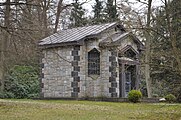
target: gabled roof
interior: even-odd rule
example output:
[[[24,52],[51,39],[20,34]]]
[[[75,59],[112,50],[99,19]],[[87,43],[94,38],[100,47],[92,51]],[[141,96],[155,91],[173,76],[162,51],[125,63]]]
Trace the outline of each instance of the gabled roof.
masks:
[[[120,31],[122,32],[117,32],[109,36],[107,36],[103,38],[99,41],[102,41],[100,42],[100,46],[107,46],[111,45],[112,46],[111,44],[116,42],[120,40],[121,38],[121,40],[128,36],[129,34],[129,32],[124,32]]]
[[[73,28],[73,29],[62,30],[52,35],[41,40],[39,44],[41,46],[51,45],[58,44],[69,43],[73,42],[77,42],[84,39],[88,37],[96,36],[97,35],[105,30],[106,30],[117,25],[117,24],[115,21],[114,23],[110,23],[98,25],[96,25],[84,27]]]
[[[102,39],[103,40],[99,40],[102,41],[98,44],[101,46],[119,46],[121,41],[128,37],[131,37],[136,44],[139,45],[139,49],[142,50],[144,46],[142,42],[131,32],[125,32],[119,31],[121,32],[117,32],[113,34],[112,35]]]

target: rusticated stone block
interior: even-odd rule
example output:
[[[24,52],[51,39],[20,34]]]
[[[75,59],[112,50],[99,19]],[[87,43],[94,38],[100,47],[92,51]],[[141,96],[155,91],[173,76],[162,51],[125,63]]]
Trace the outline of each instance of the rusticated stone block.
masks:
[[[109,93],[111,93],[116,92],[116,88],[111,88],[113,87],[109,88]]]
[[[116,81],[116,78],[114,77],[109,77],[109,82]]]
[[[116,92],[112,92],[114,93],[111,93],[111,97],[117,97],[117,93]]]
[[[80,56],[74,56],[74,60],[76,61],[80,61]]]
[[[73,87],[73,92],[80,92],[80,88],[79,87],[75,87],[74,89]]]
[[[73,79],[73,81],[80,82],[80,77],[78,76],[74,76]]]
[[[72,66],[78,66],[78,61],[72,61]]]
[[[78,92],[72,92],[71,95],[71,97],[78,97]]]
[[[117,67],[117,62],[111,62],[111,66],[113,67]]]
[[[116,89],[117,85],[117,82],[111,82],[111,87],[115,87]]]
[[[44,63],[41,63],[41,68],[44,68]]]
[[[41,78],[44,78],[44,73],[41,73]]]
[[[78,51],[77,50],[73,50],[72,52],[72,56],[78,56]]]
[[[75,66],[74,69],[74,71],[76,71],[80,72],[80,67],[79,66]]]
[[[116,59],[116,57],[114,56],[110,56],[109,58],[109,62],[114,62]]]
[[[74,48],[72,49],[76,50],[80,50],[80,46],[74,46]]]
[[[74,87],[78,87],[78,82],[71,82],[71,87],[76,88]]]
[[[41,83],[41,88],[44,88],[44,83]]]
[[[112,51],[111,54],[113,56],[117,56],[117,51]]]
[[[110,66],[109,68],[109,72],[116,72],[116,67],[114,67]]]
[[[72,71],[71,74],[72,77],[74,77],[78,76],[78,72],[76,71]]]
[[[111,72],[111,77],[115,77],[116,79],[117,75],[117,72]]]

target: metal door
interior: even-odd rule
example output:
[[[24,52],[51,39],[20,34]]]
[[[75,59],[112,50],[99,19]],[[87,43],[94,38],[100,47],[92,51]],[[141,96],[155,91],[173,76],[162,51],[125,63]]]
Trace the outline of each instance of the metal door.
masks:
[[[128,94],[131,89],[131,72],[126,72],[125,75],[125,96],[126,98]]]

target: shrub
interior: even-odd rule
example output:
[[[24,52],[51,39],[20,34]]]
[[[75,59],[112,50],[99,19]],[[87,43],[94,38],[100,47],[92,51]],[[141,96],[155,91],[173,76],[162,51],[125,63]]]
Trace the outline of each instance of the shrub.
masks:
[[[157,94],[153,94],[153,96],[152,94],[153,98],[158,98],[160,96]]]
[[[15,98],[15,95],[11,92],[0,92],[0,98],[3,98],[1,99],[6,98]]]
[[[172,94],[169,94],[165,96],[166,101],[170,103],[171,103],[176,101],[176,97]]]
[[[128,100],[131,102],[135,103],[139,101],[142,97],[142,93],[138,90],[131,90],[128,94]]]
[[[8,94],[4,94],[3,98],[29,98],[34,97],[38,94],[39,90],[38,72],[34,67],[30,66],[21,66],[17,65],[10,69],[10,70],[9,74],[5,83],[5,92]]]
[[[0,92],[0,99],[4,98],[4,96],[5,96],[3,92]]]

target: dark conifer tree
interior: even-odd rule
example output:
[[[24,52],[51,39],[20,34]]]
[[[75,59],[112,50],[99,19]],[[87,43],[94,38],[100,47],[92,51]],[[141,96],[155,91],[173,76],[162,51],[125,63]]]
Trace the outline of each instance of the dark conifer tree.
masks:
[[[72,27],[78,27],[85,26],[86,25],[85,10],[84,8],[83,10],[81,3],[80,4],[79,0],[73,0],[74,2],[72,4],[73,8],[72,6],[70,21],[71,21],[70,27],[69,25],[70,29]]]
[[[107,0],[106,8],[105,11],[107,14],[107,21],[110,22],[116,21],[118,18],[118,16],[116,8],[116,0]]]
[[[93,7],[94,17],[92,23],[94,24],[98,24],[106,22],[106,20],[103,14],[103,2],[99,0],[95,0],[96,3],[95,4]]]

